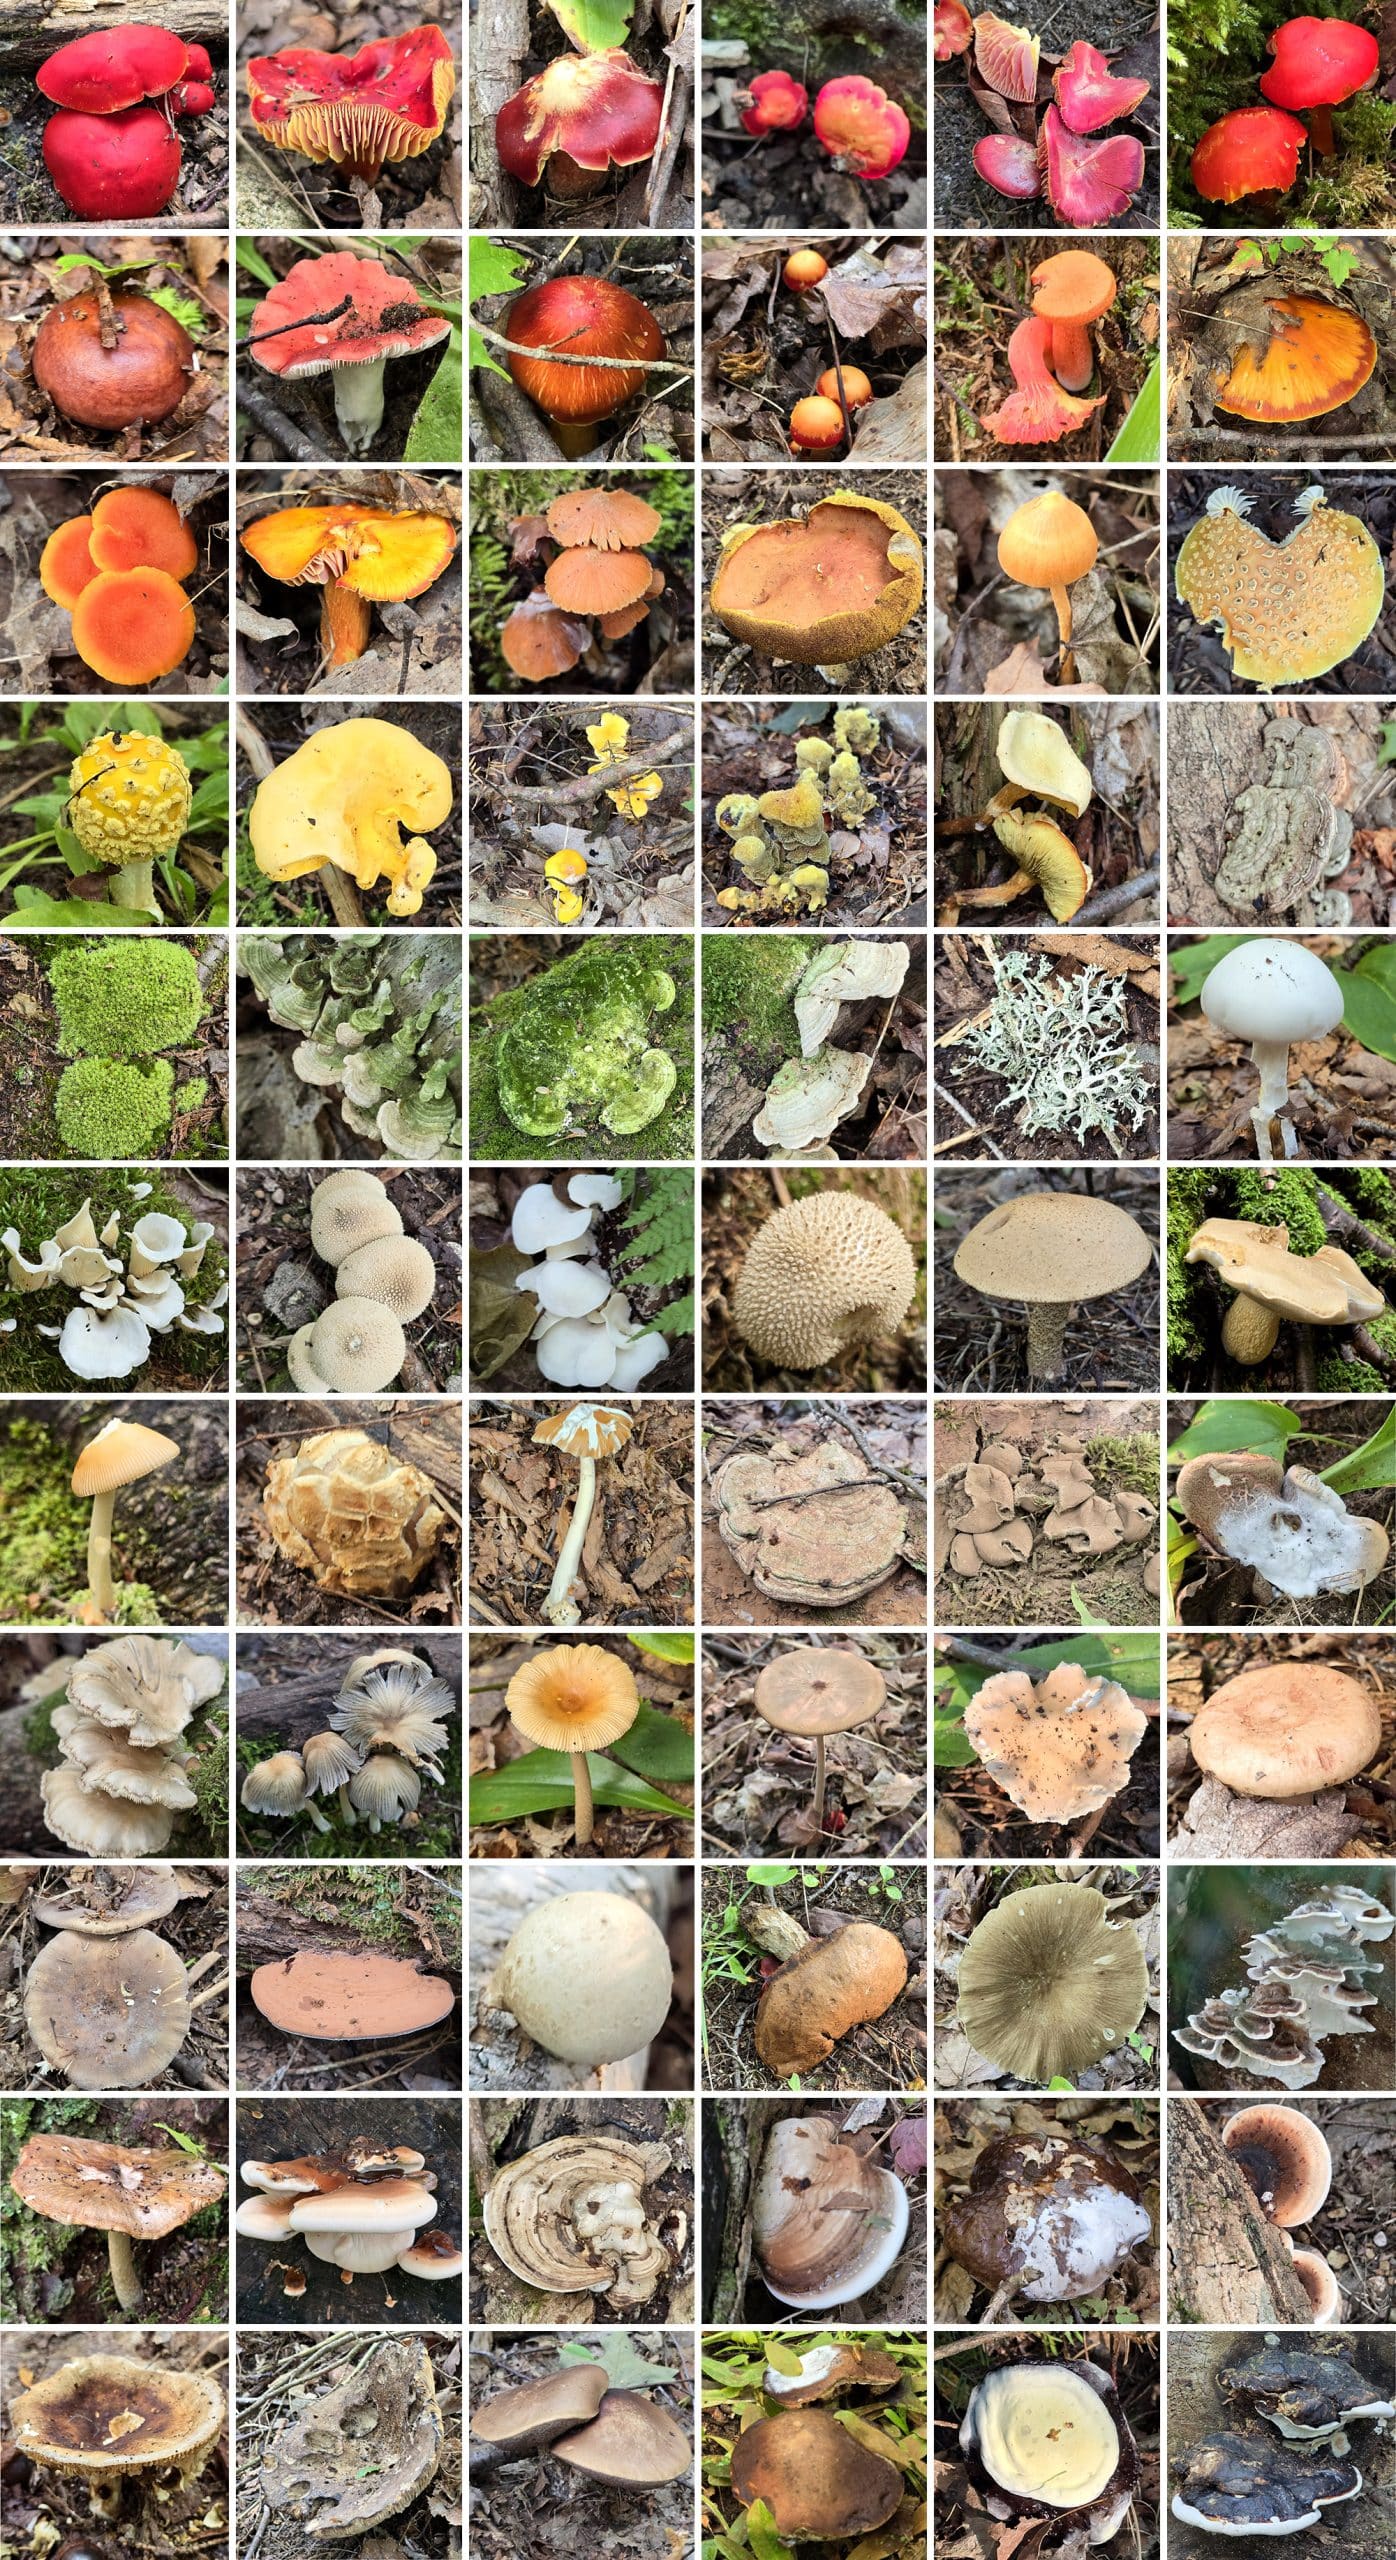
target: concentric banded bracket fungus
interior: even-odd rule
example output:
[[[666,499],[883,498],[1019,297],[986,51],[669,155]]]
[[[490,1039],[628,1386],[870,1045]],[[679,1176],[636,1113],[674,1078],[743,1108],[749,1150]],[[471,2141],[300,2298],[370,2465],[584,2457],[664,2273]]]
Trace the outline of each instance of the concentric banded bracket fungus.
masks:
[[[1196,1766],[1238,1795],[1291,1802],[1345,1783],[1365,1768],[1381,1746],[1381,1708],[1355,1678],[1327,1664],[1282,1661],[1246,1670],[1220,1685],[1194,1716],[1187,1730],[1188,1746]]]
[[[1298,1140],[1289,1115],[1288,1058],[1291,1043],[1314,1039],[1334,1030],[1343,1017],[1343,988],[1326,964],[1299,942],[1261,936],[1241,943],[1225,954],[1204,980],[1199,1000],[1204,1014],[1216,1032],[1247,1042],[1260,1079],[1259,1097],[1251,1113],[1259,1161],[1272,1161],[1270,1122],[1279,1125],[1285,1159],[1298,1155]]]
[[[917,1265],[902,1229],[874,1202],[851,1192],[832,1190],[801,1197],[776,1210],[759,1229],[747,1253],[732,1295],[732,1322],[759,1359],[787,1369],[814,1370],[838,1359],[848,1347],[895,1336],[915,1293]]]
[[[673,2271],[686,2233],[682,2217],[652,2211],[644,2193],[670,2169],[670,2153],[661,2145],[632,2144],[609,2135],[574,2135],[544,2143],[499,2170],[483,2201],[484,2224],[489,2244],[519,2281],[545,2294],[588,2292],[604,2296],[615,2310],[630,2312],[648,2302]]]
[[[909,1519],[893,1488],[874,1479],[861,1456],[831,1441],[792,1459],[742,1450],[727,1459],[714,1478],[718,1532],[758,1591],[814,1609],[842,1608],[894,1575],[908,1542]]]
[[[853,940],[833,943],[810,960],[794,990],[793,1007],[800,1031],[802,1056],[812,1058],[820,1051],[838,1024],[842,1005],[873,1000],[891,1001],[901,990],[910,962],[910,947],[903,941]]]
[[[1025,2361],[992,2369],[973,2390],[960,2431],[961,2445],[989,2512],[1000,2520],[1072,2516],[1093,2546],[1109,2541],[1118,2531],[1132,2503],[1140,2477],[1138,2454],[1109,2373],[1088,2361],[1068,2363]]]
[[[324,2393],[278,2434],[262,2463],[259,2484],[268,2508],[288,2516],[301,2533],[315,2543],[361,2536],[408,2507],[435,2477],[442,2455],[443,2427],[429,2354],[422,2340],[388,2339],[347,2381]]]
[[[1093,1887],[1053,1882],[1012,1893],[977,1924],[962,1954],[958,1979],[958,2020],[971,2045],[1025,2086],[1044,2088],[1055,2078],[1073,2075],[1120,2049],[1143,2015],[1148,1995],[1148,1967],[1134,1929],[1108,1921],[1104,1896]]]
[[[1170,2467],[1177,2486],[1170,2505],[1173,2517],[1205,2533],[1244,2538],[1286,2536],[1321,2522],[1324,2510],[1359,2495],[1363,2477],[1356,2465],[1334,2453],[1301,2450],[1251,2432],[1219,2428],[1176,2454]]]
[[[1364,1953],[1367,1942],[1381,1943],[1396,1927],[1394,1915],[1356,1887],[1333,1886],[1250,1938],[1241,1951],[1248,1978],[1246,1986],[1226,1988],[1206,2001],[1175,2034],[1181,2048],[1215,2062],[1219,2080],[1241,2069],[1295,2091],[1315,2084],[1324,2065],[1320,2039],[1329,2034],[1353,2035],[1374,2032],[1363,2012],[1375,2007],[1378,1994],[1362,1989],[1363,1980],[1380,1971],[1380,1960]]]
[[[752,2196],[752,2229],[762,2279],[776,2300],[801,2310],[821,2310],[856,2301],[886,2279],[896,2265],[909,2228],[909,2201],[901,2179],[862,2154],[856,2143],[825,2116],[782,2119],[770,2128]],[[807,2394],[811,2399],[821,2396],[823,2385]]]
[[[1396,2404],[1371,2383],[1352,2358],[1341,2352],[1267,2344],[1222,2366],[1217,2373],[1217,2388],[1229,2406],[1261,2418],[1282,2437],[1291,2442],[1319,2442],[1342,2435],[1356,2420],[1386,2421],[1396,2415]]]
[[[731,635],[773,662],[832,667],[867,657],[895,636],[919,609],[925,591],[922,544],[906,518],[893,506],[846,491],[837,491],[811,507],[806,517],[731,528],[725,538],[709,596],[714,615]]]
[[[1294,503],[1301,521],[1278,546],[1247,521],[1251,500],[1233,488],[1219,488],[1208,498],[1206,514],[1188,531],[1179,552],[1175,576],[1177,595],[1201,623],[1217,625],[1236,676],[1265,690],[1310,680],[1347,661],[1362,646],[1383,607],[1385,582],[1381,551],[1361,520],[1330,506],[1321,487],[1305,490]]]
[[[1291,1597],[1360,1591],[1380,1573],[1389,1554],[1389,1535],[1379,1522],[1348,1511],[1341,1497],[1309,1470],[1294,1466],[1283,1472],[1274,1460],[1253,1451],[1192,1458],[1180,1469],[1174,1493],[1180,1512],[1199,1532],[1210,1549],[1252,1569],[1269,1588]]]
[[[1273,1351],[1282,1320],[1328,1327],[1367,1322],[1387,1311],[1385,1298],[1348,1254],[1330,1244],[1305,1257],[1288,1250],[1288,1229],[1247,1220],[1209,1217],[1195,1230],[1185,1258],[1188,1263],[1206,1263],[1235,1294],[1223,1320],[1221,1342],[1232,1358],[1242,1365],[1258,1365]]]
[[[110,2143],[59,2134],[36,2134],[26,2140],[9,2180],[14,2192],[32,2212],[74,2228],[106,2232],[112,2285],[120,2311],[134,2317],[142,2310],[142,2290],[133,2255],[132,2240],[160,2240],[208,2205],[219,2202],[227,2188],[226,2172],[214,2164],[174,2149],[132,2149]]]
[[[1047,2303],[1077,2300],[1096,2293],[1150,2235],[1150,2220],[1131,2174],[1105,2145],[1064,2134],[1004,2138],[988,2142],[975,2164],[968,2191],[938,2206],[937,2235],[954,2259],[991,2292],[1007,2286],[1025,2301]]]
[[[316,2040],[387,2039],[419,2033],[452,2014],[456,1997],[448,1980],[420,1972],[417,1963],[372,1950],[361,1953],[327,1948],[302,1950],[290,1958],[263,1964],[252,1973],[249,1986],[254,2004],[268,2022],[286,2034]]]
[[[891,2518],[902,2500],[902,2476],[896,2466],[869,2450],[831,2413],[812,2407],[760,2420],[740,2433],[731,2455],[731,2486],[745,2508],[759,2501],[769,2510],[778,2534],[786,2541],[845,2541],[874,2532]]]
[[[25,1983],[24,2011],[27,2030],[47,2063],[77,2089],[133,2088],[155,2082],[186,2040],[192,2013],[184,1964],[174,1949],[143,1928],[117,1937],[95,1938],[68,1930],[47,1943],[33,1963]]]
[[[554,2458],[589,2477],[615,2488],[635,2490],[653,2489],[685,2476],[692,2464],[693,2448],[677,2421],[644,2392],[608,2390],[595,2417],[577,2432],[554,2443]]]
[[[907,1980],[907,1958],[901,1943],[888,1931],[869,1923],[853,1921],[826,1939],[811,1939],[768,1980],[757,2003],[754,2036],[757,2053],[768,2071],[781,2080],[810,2073],[828,2058],[838,2040],[859,2025],[881,2017],[901,1995]]]
[[[1066,1330],[1077,1304],[1130,1287],[1149,1266],[1153,1252],[1148,1236],[1132,1216],[1107,1201],[1067,1192],[1025,1193],[994,1208],[966,1233],[954,1257],[955,1274],[978,1294],[1028,1307],[1026,1367],[1030,1378],[1048,1380],[1062,1372]]]
[[[1056,1666],[1037,1684],[1022,1670],[992,1674],[966,1708],[963,1727],[985,1770],[1015,1806],[1032,1820],[1054,1823],[1070,1821],[1106,1806],[1129,1783],[1131,1758],[1148,1729],[1148,1720],[1120,1685],[1067,1663]]]
[[[86,2484],[92,2513],[110,2524],[119,2519],[130,2492],[154,2486],[163,2474],[173,2474],[181,2484],[197,2475],[221,2432],[226,2414],[223,2392],[210,2374],[151,2365],[133,2356],[96,2354],[76,2357],[15,2397],[11,2410],[17,2447],[32,2463]]]
[[[556,1895],[528,1912],[513,1933],[483,1994],[482,2005],[509,2013],[523,2033],[553,2057],[594,2071],[641,2053],[661,2030],[673,1997],[673,1976],[667,1946],[656,1924],[638,1902],[615,1893],[580,1893]]]
[[[470,2413],[471,2443],[492,2446],[511,2456],[546,2447],[594,2417],[607,2391],[608,2378],[601,2364],[572,2365],[542,2379],[500,2392]]]

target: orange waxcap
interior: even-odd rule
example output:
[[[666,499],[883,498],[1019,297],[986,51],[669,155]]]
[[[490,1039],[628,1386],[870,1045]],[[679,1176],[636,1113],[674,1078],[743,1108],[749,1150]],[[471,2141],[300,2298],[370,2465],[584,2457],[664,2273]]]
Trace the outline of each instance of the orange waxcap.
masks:
[[[1032,271],[1033,313],[1051,322],[1075,322],[1085,326],[1101,316],[1115,303],[1118,279],[1107,263],[1093,253],[1072,249],[1048,257]]]
[[[528,682],[541,682],[569,672],[577,665],[587,645],[588,635],[585,623],[573,620],[553,604],[541,588],[518,605],[505,621],[500,634],[501,653],[512,672]]]
[[[179,581],[161,569],[143,568],[99,573],[83,588],[72,609],[72,642],[77,653],[92,671],[107,681],[123,685],[147,684],[174,671],[188,654],[195,637],[195,610]]]
[[[790,418],[790,441],[793,452],[827,453],[836,451],[844,439],[845,429],[843,413],[835,397],[810,396],[796,403]]]
[[[850,413],[873,402],[874,394],[870,380],[862,369],[844,364],[841,369],[844,399]],[[817,379],[816,392],[822,397],[837,403],[839,396],[839,370],[831,366]]]
[[[44,592],[52,601],[70,611],[85,586],[98,575],[98,564],[92,559],[89,544],[92,517],[80,516],[61,523],[49,537],[42,552],[39,567],[40,584]]]
[[[811,249],[793,251],[785,261],[782,272],[783,280],[788,289],[799,292],[809,291],[821,283],[829,272],[828,263],[819,252]]]
[[[155,490],[136,483],[107,490],[93,506],[89,544],[94,564],[103,571],[155,568],[178,580],[190,576],[198,566],[198,542],[171,500]]]
[[[1217,408],[1260,422],[1298,422],[1328,414],[1353,398],[1374,372],[1378,347],[1371,331],[1357,312],[1307,296],[1288,296],[1266,303],[1273,333],[1264,352],[1242,345],[1222,387],[1214,395]]]
[[[554,499],[545,510],[548,529],[553,538],[567,547],[585,544],[608,550],[637,549],[651,542],[662,527],[660,514],[634,491],[581,488]]]
[[[562,551],[546,572],[545,586],[550,599],[564,611],[583,614],[612,613],[647,597],[650,573],[648,560],[640,553],[625,550],[605,551],[584,545]]]

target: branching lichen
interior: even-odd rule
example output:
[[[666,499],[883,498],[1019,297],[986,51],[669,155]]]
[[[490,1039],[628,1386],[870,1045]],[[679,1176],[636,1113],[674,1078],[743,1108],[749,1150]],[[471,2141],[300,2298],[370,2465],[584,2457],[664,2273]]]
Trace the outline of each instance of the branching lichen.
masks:
[[[958,1056],[1005,1082],[1004,1104],[1019,1106],[1016,1126],[1022,1135],[1071,1132],[1081,1142],[1098,1130],[1117,1156],[1122,1153],[1118,1134],[1123,1121],[1136,1130],[1149,1112],[1150,1092],[1127,1027],[1125,984],[1090,964],[1069,978],[1055,975],[1051,959],[1011,949],[992,957],[995,994],[984,1019],[971,1025],[958,1045]]]

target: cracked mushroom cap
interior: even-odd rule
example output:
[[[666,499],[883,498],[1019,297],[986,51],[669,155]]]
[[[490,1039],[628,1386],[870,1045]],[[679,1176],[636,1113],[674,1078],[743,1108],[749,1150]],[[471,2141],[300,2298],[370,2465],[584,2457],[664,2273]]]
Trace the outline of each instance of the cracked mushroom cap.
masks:
[[[987,2143],[975,2163],[967,2192],[946,2198],[937,2209],[937,2236],[955,2260],[992,2292],[1011,2278],[1015,2293],[1027,2301],[1047,2303],[1075,2300],[1096,2293],[1150,2233],[1150,2219],[1130,2173],[1107,2146],[1063,2132],[1021,2137],[1004,2136]]]
[[[574,1753],[601,1752],[631,1729],[641,1702],[629,1665],[603,1647],[591,1644],[562,1644],[540,1650],[513,1676],[507,1687],[506,1702],[512,1723],[524,1739],[544,1749]]]
[[[117,1938],[95,1939],[68,1932],[48,1942],[31,1967],[25,1984],[24,2015],[30,2035],[46,2061],[74,2087],[92,2089],[132,2088],[153,2083],[183,2045],[191,2018],[185,1967],[176,1951],[150,1931],[138,1930]]]
[[[9,2180],[14,2191],[33,2212],[76,2228],[115,2230],[138,2239],[162,2238],[224,2195],[227,2173],[216,2165],[175,2149],[143,2149],[61,2134],[37,2134],[26,2140]]]
[[[319,1588],[348,1597],[398,1597],[412,1589],[434,1554],[447,1518],[427,1477],[411,1462],[393,1453],[359,1429],[345,1428],[313,1435],[268,1468],[263,1495],[264,1521],[275,1545],[292,1563],[310,1571]]]
[[[495,2253],[520,2281],[546,2294],[589,2291],[605,2295],[617,2309],[645,2304],[671,2272],[674,2258],[662,2225],[668,2221],[646,2205],[644,2191],[671,2167],[670,2153],[661,2145],[642,2145],[602,2133],[560,2136],[498,2168],[482,2205],[486,2236]]]
[[[888,2521],[902,2501],[902,2475],[896,2466],[868,2450],[833,2413],[808,2407],[759,2420],[740,2434],[731,2454],[731,2485],[745,2508],[759,2501],[768,2508],[778,2534],[785,2540],[847,2541],[874,2532]]]
[[[1302,1798],[1348,1781],[1369,1764],[1382,1743],[1382,1716],[1374,1698],[1349,1674],[1322,1663],[1283,1661],[1246,1670],[1219,1686],[1188,1726],[1188,1743],[1197,1766],[1242,1797],[1282,1800]]]
[[[1300,524],[1278,545],[1247,520],[1250,501],[1232,488],[1214,490],[1205,513],[1189,530],[1178,553],[1175,592],[1200,623],[1217,625],[1235,675],[1267,690],[1317,677],[1351,657],[1370,633],[1386,599],[1382,552],[1361,520],[1328,505],[1320,488],[1305,491],[1297,502]]]
[[[469,2429],[474,2440],[506,2449],[510,2454],[521,2454],[550,2444],[595,2417],[609,2386],[606,2371],[601,2364],[570,2365],[544,2378],[496,2394],[472,2412]]]
[[[658,2487],[685,2476],[692,2464],[694,2450],[675,2418],[644,2392],[608,2390],[595,2417],[579,2431],[554,2443],[554,2458],[592,2478],[617,2488],[646,2489]]]
[[[337,1268],[348,1254],[371,1240],[402,1234],[402,1218],[383,1183],[367,1172],[348,1168],[333,1172],[315,1184],[311,1197],[310,1234],[313,1249],[320,1259]]]
[[[614,1893],[575,1892],[552,1897],[526,1914],[510,1938],[491,1981],[489,2003],[508,2012],[525,2034],[554,2057],[593,2068],[637,2054],[659,2033],[673,1998],[673,1976],[667,1945],[656,1924],[638,1902]]]
[[[854,1729],[876,1714],[886,1698],[886,1681],[876,1666],[856,1651],[834,1647],[795,1647],[773,1659],[757,1676],[753,1701],[757,1714],[776,1730],[806,1738]]]
[[[1039,1683],[1022,1671],[1001,1672],[987,1679],[965,1710],[964,1729],[988,1775],[1031,1821],[1065,1823],[1107,1805],[1130,1781],[1132,1755],[1148,1730],[1148,1720],[1121,1685],[1068,1663],[1055,1666]]]
[[[1150,1240],[1134,1218],[1109,1202],[1069,1193],[1025,1193],[994,1208],[968,1231],[955,1254],[955,1274],[982,1295],[1023,1304],[1074,1304],[1126,1288],[1148,1268],[1153,1254]]]
[[[781,2080],[812,2071],[830,2055],[836,2042],[858,2025],[880,2018],[901,1995],[907,1980],[907,1958],[900,1941],[888,1931],[870,1923],[852,1921],[826,1939],[813,1938],[766,1983],[757,2004],[754,2037],[757,2052],[766,2069]]]
[[[16,2397],[11,2408],[18,2448],[39,2466],[84,2478],[93,2488],[154,2467],[175,2469],[186,2479],[194,2475],[220,2434],[226,2414],[223,2392],[207,2373],[169,2369],[132,2356],[95,2354],[76,2357]]]
[[[327,2041],[361,2038],[389,2038],[417,2033],[451,2015],[456,1994],[446,1979],[422,1973],[414,1962],[375,1951],[361,1953],[325,1948],[300,1950],[294,1957],[266,1963],[253,1971],[249,1986],[254,2004],[269,2023],[288,2034]]]
[[[1120,2049],[1143,2015],[1148,1995],[1148,1967],[1134,1928],[1107,1920],[1105,1897],[1093,1887],[1053,1882],[1013,1892],[977,1924],[963,1952],[958,1979],[958,2019],[971,2045],[1026,2086],[1045,2088],[1052,2079],[1076,2073]]]
[[[1332,2154],[1320,2127],[1298,2109],[1272,2102],[1242,2108],[1221,2129],[1222,2146],[1232,2155],[1268,2219],[1286,2231],[1308,2222],[1327,2200],[1332,2176]]]
[[[827,666],[867,657],[895,636],[917,612],[925,590],[922,546],[910,523],[893,506],[838,490],[817,502],[804,518],[780,520],[764,526],[737,526],[726,535],[709,595],[713,614],[728,632],[758,653],[782,662]]]
[[[914,1299],[916,1264],[903,1230],[877,1204],[853,1192],[831,1188],[791,1201],[766,1219],[749,1248],[733,1291],[732,1316],[736,1329],[759,1358],[782,1368],[815,1369],[837,1360],[846,1347],[895,1334]]]
[[[856,2300],[885,2279],[897,2262],[909,2228],[909,2201],[901,2179],[869,2158],[827,2118],[814,2116],[779,2120],[769,2132],[752,2196],[753,2237],[763,2279],[776,2300],[801,2310],[822,2310]]]

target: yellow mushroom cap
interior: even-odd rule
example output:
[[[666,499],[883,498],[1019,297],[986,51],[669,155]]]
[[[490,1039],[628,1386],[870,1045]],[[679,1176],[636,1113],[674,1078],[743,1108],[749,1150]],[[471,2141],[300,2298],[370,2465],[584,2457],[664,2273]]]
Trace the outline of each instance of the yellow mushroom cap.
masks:
[[[1080,817],[1094,795],[1091,775],[1056,722],[1043,713],[1016,708],[1004,715],[995,746],[996,761],[1008,781],[1029,792],[1051,800]]]
[[[434,850],[419,837],[403,838],[401,828],[431,828],[443,824],[453,805],[453,779],[444,761],[398,724],[374,718],[349,718],[315,733],[259,786],[249,818],[249,835],[257,865],[268,878],[289,881],[331,862],[365,890],[387,878],[391,912],[416,913],[435,867]]]
[[[1021,867],[1037,884],[1055,921],[1069,922],[1083,903],[1091,885],[1091,875],[1068,837],[1046,815],[1009,812],[994,820],[994,834]]]
[[[585,857],[576,849],[562,848],[548,857],[544,867],[545,877],[551,883],[570,886],[586,878],[588,866]]]
[[[573,1753],[599,1751],[622,1736],[634,1722],[641,1701],[629,1666],[604,1648],[593,1644],[556,1645],[536,1654],[509,1682],[505,1699],[513,1723],[522,1736],[541,1747]]]
[[[68,820],[84,851],[111,866],[145,863],[175,851],[187,825],[192,797],[191,777],[178,751],[158,738],[135,732],[122,734],[104,733],[92,738],[72,762],[69,779]]]
[[[1280,296],[1266,303],[1271,333],[1264,351],[1243,344],[1213,399],[1220,410],[1262,422],[1296,423],[1331,413],[1351,400],[1374,373],[1378,344],[1359,313],[1311,296]]]
[[[1001,571],[1014,582],[1041,588],[1068,586],[1092,569],[1098,553],[1097,535],[1084,509],[1056,491],[1047,491],[1021,505],[1004,525],[998,539],[997,554]]]
[[[1249,500],[1231,488],[1214,491],[1206,514],[1191,528],[1180,547],[1175,576],[1177,594],[1200,622],[1217,624],[1236,675],[1265,689],[1315,678],[1351,657],[1373,628],[1385,599],[1382,554],[1366,526],[1353,516],[1330,507],[1319,489],[1306,490],[1297,502],[1302,522],[1278,545],[1247,520]]]
[[[179,1444],[168,1436],[137,1423],[115,1420],[105,1425],[80,1453],[74,1467],[71,1482],[73,1492],[83,1499],[121,1488],[169,1465],[180,1453]]]

